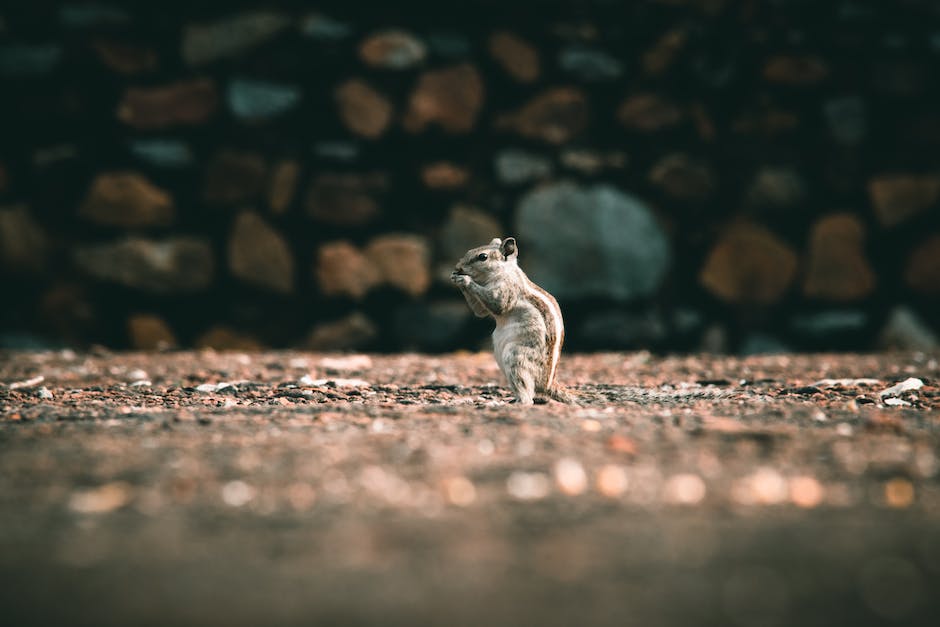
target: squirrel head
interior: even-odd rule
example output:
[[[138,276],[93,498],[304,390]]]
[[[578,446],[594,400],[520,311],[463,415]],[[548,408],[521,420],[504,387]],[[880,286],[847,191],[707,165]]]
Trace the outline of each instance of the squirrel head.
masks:
[[[489,244],[471,249],[463,256],[456,266],[456,271],[461,274],[466,274],[475,282],[483,284],[502,274],[515,271],[518,250],[516,240],[510,236],[504,239],[494,238]]]

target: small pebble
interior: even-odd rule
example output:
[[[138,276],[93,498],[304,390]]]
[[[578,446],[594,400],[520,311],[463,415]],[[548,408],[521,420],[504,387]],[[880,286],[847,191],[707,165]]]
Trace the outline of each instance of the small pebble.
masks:
[[[570,496],[575,496],[581,494],[586,489],[588,482],[587,475],[581,463],[575,459],[569,458],[564,458],[555,463],[555,480],[561,492]]]
[[[603,495],[609,498],[615,498],[620,496],[627,490],[629,483],[628,476],[624,468],[617,465],[609,464],[602,467],[599,471],[597,475],[596,483],[598,491]]]
[[[241,507],[247,504],[255,498],[256,492],[255,488],[241,480],[237,480],[226,483],[223,487],[221,493],[223,501],[228,505],[234,507]]]
[[[476,499],[477,493],[474,485],[468,478],[461,476],[451,478],[446,481],[445,488],[448,501],[453,504],[462,507],[472,504]]]
[[[54,395],[47,387],[43,386],[38,390],[37,394],[40,399],[46,400],[50,400],[54,399]]]
[[[537,472],[532,472],[516,471],[511,474],[507,480],[507,490],[511,497],[521,500],[538,500],[544,498],[548,495],[550,487],[550,482],[548,476],[543,473]]]

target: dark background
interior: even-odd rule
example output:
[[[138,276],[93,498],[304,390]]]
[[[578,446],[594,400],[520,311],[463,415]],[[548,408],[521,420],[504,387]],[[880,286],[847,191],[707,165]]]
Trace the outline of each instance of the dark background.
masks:
[[[8,347],[104,344],[111,347],[260,346],[371,350],[478,348],[492,323],[475,320],[445,278],[462,250],[498,235],[517,235],[523,267],[563,303],[570,350],[617,349],[763,351],[936,347],[940,318],[940,4],[934,2],[650,0],[642,2],[297,3],[6,3],[0,10],[0,259],[3,287],[0,341]]]

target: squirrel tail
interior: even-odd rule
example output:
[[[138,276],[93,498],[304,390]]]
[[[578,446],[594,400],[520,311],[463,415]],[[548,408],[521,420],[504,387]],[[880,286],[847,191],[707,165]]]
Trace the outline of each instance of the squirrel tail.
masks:
[[[577,398],[572,392],[572,391],[560,385],[554,384],[547,392],[547,394],[551,399],[562,403],[573,404],[577,403]]]

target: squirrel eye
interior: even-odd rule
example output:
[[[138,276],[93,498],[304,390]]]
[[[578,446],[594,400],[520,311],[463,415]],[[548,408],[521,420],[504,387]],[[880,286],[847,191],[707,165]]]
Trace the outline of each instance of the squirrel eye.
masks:
[[[477,260],[480,261],[484,261],[487,259],[487,255],[486,253],[482,253],[477,256]]]

